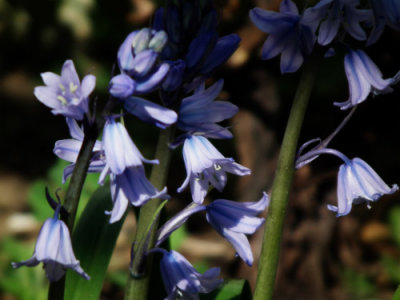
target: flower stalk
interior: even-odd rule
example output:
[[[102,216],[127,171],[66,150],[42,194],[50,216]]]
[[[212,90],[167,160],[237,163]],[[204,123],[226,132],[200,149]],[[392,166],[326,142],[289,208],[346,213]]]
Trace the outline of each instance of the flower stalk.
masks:
[[[289,194],[295,169],[294,165],[297,145],[301,127],[309,100],[315,79],[317,67],[320,60],[319,55],[314,55],[304,66],[289,117],[284,136],[278,161],[276,173],[271,192],[271,200],[266,221],[262,251],[260,257],[257,281],[254,296],[254,300],[264,300],[273,298],[274,284],[277,271],[283,228],[288,202]]]
[[[68,228],[71,233],[73,228],[80,197],[84,183],[86,178],[92,152],[92,150],[96,142],[98,135],[98,128],[102,128],[102,124],[90,123],[85,123],[85,136],[72,175],[66,194],[63,206],[67,212],[67,214],[60,217],[66,223]],[[64,300],[65,276],[63,276],[58,282],[50,283],[48,295],[49,300]]]
[[[125,295],[125,299],[146,300],[148,293],[152,267],[152,256],[145,257],[145,253],[154,246],[159,220],[159,214],[154,215],[163,199],[156,198],[149,201],[141,207],[133,250],[134,254],[130,268],[130,273],[126,287]],[[150,182],[158,189],[162,189],[166,182],[171,158],[171,152],[168,145],[173,135],[174,129],[170,127],[164,130],[161,130],[156,149],[155,157],[159,159],[160,163],[153,166],[150,178]]]

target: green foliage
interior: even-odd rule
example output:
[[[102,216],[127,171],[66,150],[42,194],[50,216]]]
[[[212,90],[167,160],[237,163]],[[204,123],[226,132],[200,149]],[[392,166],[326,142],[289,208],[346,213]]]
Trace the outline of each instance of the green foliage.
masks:
[[[400,247],[400,206],[395,206],[393,207],[392,207],[389,213],[389,225],[391,232],[392,237],[398,247]]]
[[[177,251],[179,249],[183,242],[188,236],[188,232],[187,232],[185,224],[183,224],[183,225],[173,232],[169,238],[170,245],[170,249],[172,250],[176,250]]]
[[[43,300],[47,298],[47,282],[43,270],[39,267],[36,268],[22,267],[16,270],[12,269],[11,264],[12,261],[20,261],[28,259],[32,256],[34,246],[31,242],[29,246],[18,241],[12,238],[5,238],[0,245],[0,289],[15,296],[16,297],[21,300]]]
[[[66,281],[66,289],[65,299],[72,300],[89,299],[99,299],[109,262],[118,236],[122,225],[125,218],[118,222],[113,224],[108,224],[109,216],[103,213],[111,209],[111,198],[108,185],[98,189],[93,195],[89,201],[76,226],[72,236],[72,240],[76,257],[81,261],[82,268],[91,276],[91,280],[87,281],[72,271],[68,271]]]
[[[352,299],[364,299],[374,294],[376,290],[376,287],[372,281],[364,274],[350,268],[346,268],[343,272],[341,276],[345,287],[351,295]]]
[[[208,294],[200,294],[200,300],[226,300],[228,299],[233,300],[251,300],[252,298],[251,290],[249,284],[246,280],[229,280],[223,284],[220,288]]]
[[[53,211],[48,204],[45,198],[45,187],[49,188],[50,195],[55,199],[55,192],[60,189],[58,193],[62,201],[65,191],[67,190],[69,181],[68,179],[66,185],[62,185],[61,180],[64,169],[69,163],[59,159],[49,171],[45,179],[40,179],[33,183],[30,189],[28,197],[28,202],[32,210],[34,215],[40,222],[44,222],[48,218],[53,216]],[[78,219],[90,197],[98,187],[97,180],[98,182],[98,174],[88,174],[83,188],[77,214]]]

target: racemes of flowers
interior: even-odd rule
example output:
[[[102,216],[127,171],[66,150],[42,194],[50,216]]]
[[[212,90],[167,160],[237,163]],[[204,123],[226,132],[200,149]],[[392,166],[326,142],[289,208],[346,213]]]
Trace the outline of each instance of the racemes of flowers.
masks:
[[[265,192],[258,201],[241,203],[224,199],[205,201],[210,188],[222,193],[231,174],[241,176],[250,175],[250,169],[223,155],[209,139],[230,139],[232,135],[228,128],[218,123],[230,119],[239,109],[230,102],[217,100],[225,80],[212,77],[217,69],[232,55],[239,45],[240,39],[235,33],[219,37],[217,30],[218,16],[212,1],[189,1],[177,0],[156,11],[152,27],[135,30],[128,35],[119,47],[116,57],[119,73],[110,79],[108,90],[110,97],[98,119],[89,98],[95,87],[96,78],[89,74],[80,81],[72,60],[65,61],[60,75],[49,72],[41,74],[45,86],[35,87],[34,95],[55,114],[64,116],[72,138],[56,141],[53,153],[71,164],[64,169],[63,184],[70,177],[82,185],[87,172],[99,173],[98,183],[102,185],[109,180],[112,209],[107,212],[110,224],[122,220],[129,206],[142,207],[138,223],[138,232],[145,231],[132,245],[131,275],[128,285],[149,273],[145,262],[154,255],[162,254],[160,269],[168,299],[197,299],[199,293],[208,293],[222,285],[219,268],[212,268],[202,274],[196,271],[189,261],[176,251],[161,248],[163,242],[195,213],[203,212],[208,223],[233,246],[238,256],[250,267],[255,261],[247,235],[252,234],[264,224],[264,218],[258,217],[269,205],[269,197]],[[269,34],[262,48],[262,59],[268,60],[280,55],[280,73],[293,73],[319,53],[332,54],[337,47],[345,47],[344,68],[349,86],[349,97],[347,101],[333,103],[344,111],[364,103],[370,95],[389,93],[400,79],[400,73],[385,79],[377,66],[363,49],[352,50],[351,39],[371,44],[377,41],[386,25],[394,29],[399,30],[399,2],[387,0],[383,3],[371,0],[369,9],[361,9],[359,0],[322,0],[300,12],[293,0],[282,0],[279,12],[255,8],[250,11],[250,18],[259,29]],[[353,204],[365,202],[369,205],[384,195],[393,193],[398,189],[397,185],[389,187],[366,162],[358,158],[350,159],[340,152],[328,147],[328,143],[343,127],[343,122],[333,134],[305,154],[303,150],[313,141],[305,143],[300,149],[296,164],[298,168],[316,159],[322,154],[332,154],[343,160],[344,164],[340,166],[337,184],[337,206],[329,205],[328,209],[340,216],[350,213]],[[70,186],[64,204],[51,205],[55,210],[54,217],[46,220],[40,232],[32,259],[19,263],[13,263],[14,267],[44,264],[49,281],[60,281],[68,267],[86,279],[90,279],[74,255],[70,235],[80,194]],[[166,200],[170,198],[164,181],[151,182],[147,178],[144,163],[153,165],[154,169],[170,157],[170,152],[181,148],[186,175],[176,192],[181,193],[190,186],[191,198],[188,206],[159,227],[158,218],[162,203],[148,214],[145,210],[152,199]],[[135,144],[123,121],[132,115],[163,130],[171,134],[170,140],[162,145],[155,159],[146,159]],[[126,298],[146,297],[141,291],[128,288]],[[59,215],[64,209],[66,214],[60,220]],[[151,101],[155,95],[159,95],[158,101]],[[161,172],[169,172],[165,167]]]
[[[224,79],[216,80],[210,76],[237,50],[240,40],[236,33],[220,37],[217,32],[217,13],[211,1],[195,2],[175,1],[157,11],[152,28],[145,28],[134,31],[128,35],[119,48],[116,59],[120,73],[110,79],[108,90],[111,97],[107,102],[99,120],[95,120],[96,114],[92,112],[89,97],[95,86],[95,76],[87,75],[80,82],[72,60],[66,60],[60,75],[49,72],[41,74],[45,85],[35,89],[35,96],[56,114],[64,116],[72,138],[56,141],[53,154],[70,163],[64,170],[62,184],[75,175],[88,138],[93,139],[85,173],[100,173],[98,182],[101,186],[109,179],[112,210],[104,212],[110,216],[109,223],[115,223],[122,219],[130,205],[140,207],[152,199],[169,199],[166,186],[158,190],[147,178],[144,163],[156,165],[161,162],[157,159],[146,159],[138,149],[124,124],[124,119],[132,115],[163,130],[175,126],[180,133],[170,142],[170,150],[164,145],[166,152],[181,146],[187,175],[177,192],[181,193],[190,185],[192,202],[188,207],[169,220],[164,226],[157,231],[154,248],[137,250],[137,245],[146,245],[153,226],[148,227],[144,240],[136,240],[133,249],[133,258],[143,261],[155,253],[162,253],[160,269],[169,300],[178,297],[198,298],[197,293],[207,293],[219,287],[223,280],[219,278],[219,268],[213,268],[202,274],[198,273],[181,254],[160,248],[163,241],[195,212],[205,211],[206,220],[224,238],[230,242],[238,254],[248,265],[252,265],[254,260],[250,244],[246,236],[255,232],[264,223],[264,219],[256,216],[265,210],[269,201],[266,193],[258,202],[242,203],[219,199],[203,206],[204,200],[211,186],[222,192],[227,183],[228,173],[242,176],[251,174],[251,170],[219,152],[209,139],[232,139],[232,133],[225,127],[217,123],[230,119],[238,111],[238,107],[226,101],[216,100],[223,89]],[[64,276],[66,268],[71,268],[83,277],[89,279],[74,256],[68,227],[59,217],[59,211],[72,205],[66,197],[64,205],[58,204],[53,218],[47,220],[43,226],[32,258],[24,262],[14,263],[14,267],[36,265],[43,261],[49,281],[58,281]],[[159,91],[160,101],[149,101],[148,96]],[[102,133],[102,139],[88,135],[96,130]],[[207,86],[206,81],[215,81]],[[65,214],[69,219],[69,210]]]
[[[389,93],[393,91],[393,87],[400,79],[400,71],[391,78],[384,79],[382,73],[377,66],[364,50],[360,49],[354,50],[349,46],[347,36],[360,41],[365,41],[367,46],[377,41],[382,34],[384,26],[387,25],[396,30],[400,30],[400,1],[381,1],[369,0],[370,8],[360,8],[360,0],[322,0],[310,7],[306,7],[301,14],[293,1],[289,0],[282,0],[279,12],[268,11],[260,8],[255,8],[250,11],[250,18],[259,29],[269,34],[262,50],[262,59],[270,59],[281,53],[281,73],[296,72],[304,61],[312,55],[312,51],[316,52],[318,47],[326,53],[326,57],[335,52],[334,47],[344,47],[347,52],[344,57],[344,66],[349,88],[349,99],[343,102],[334,102],[342,111],[355,107],[366,100],[369,96]],[[304,148],[318,139],[305,143],[300,149],[296,163],[298,168],[314,160],[321,154],[334,154],[345,162],[340,168],[338,178],[338,206],[327,206],[331,210],[337,212],[337,217],[350,213],[352,203],[359,203],[363,201],[372,202],[384,195],[394,193],[398,188],[396,184],[390,189],[368,164],[359,158],[349,159],[343,154],[336,150],[327,148],[328,143],[343,128],[343,123],[330,137],[305,154],[302,153]],[[298,49],[291,55],[286,54],[292,47]],[[368,29],[370,33],[368,38]]]

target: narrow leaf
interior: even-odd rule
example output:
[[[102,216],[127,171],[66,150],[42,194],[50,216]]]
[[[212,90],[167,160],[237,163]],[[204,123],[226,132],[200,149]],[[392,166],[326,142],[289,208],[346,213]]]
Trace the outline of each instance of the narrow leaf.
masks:
[[[105,185],[104,187],[100,187],[93,195],[89,201],[78,222],[72,236],[73,245],[75,254],[85,272],[91,276],[91,279],[87,281],[79,276],[74,272],[67,271],[65,294],[65,299],[74,300],[78,300],[82,299],[89,300],[95,300],[99,299],[108,266],[115,244],[125,218],[113,224],[109,224],[109,216],[104,213],[110,210],[112,205],[109,187]]]

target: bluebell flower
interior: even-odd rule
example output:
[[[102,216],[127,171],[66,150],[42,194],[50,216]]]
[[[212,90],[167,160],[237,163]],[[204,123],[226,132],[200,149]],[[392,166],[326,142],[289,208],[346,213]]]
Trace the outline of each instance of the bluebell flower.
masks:
[[[113,77],[110,82],[109,91],[112,96],[123,99],[133,95],[138,95],[148,93],[158,88],[161,83],[167,74],[170,66],[166,63],[159,63],[159,56],[167,41],[167,37],[164,31],[157,31],[147,28],[131,32],[120,47],[118,53],[118,64],[122,74]]]
[[[208,55],[201,68],[200,73],[206,75],[211,73],[218,67],[224,63],[229,59],[239,46],[241,40],[239,36],[235,34],[230,34],[219,38],[216,43],[212,50]]]
[[[142,162],[154,164],[158,164],[158,160],[149,160],[144,158],[133,142],[123,124],[114,121],[114,117],[109,117],[106,122],[103,132],[103,145],[107,167],[114,175],[122,174],[126,168],[142,166]]]
[[[400,30],[400,2],[396,0],[369,0],[373,13],[373,28],[371,32],[367,42],[367,47],[373,44],[379,39],[383,32],[386,25],[396,30]]]
[[[53,150],[54,154],[58,156],[58,157],[71,163],[71,164],[64,169],[62,181],[63,185],[67,179],[72,173],[81,148],[84,137],[83,130],[80,128],[75,120],[70,118],[66,118],[66,120],[69,130],[72,139],[65,139],[57,141]],[[103,147],[101,141],[96,141],[96,142],[93,148],[93,153],[90,162],[88,170],[89,173],[97,173],[102,171],[105,167],[104,154]]]
[[[281,72],[284,73],[296,72],[302,64],[305,58],[311,54],[315,41],[315,26],[307,23],[303,19],[299,14],[297,7],[291,0],[282,0],[280,7],[280,12],[269,11],[258,8],[250,9],[250,17],[253,22],[260,30],[269,34],[267,39],[263,46],[262,53],[262,59],[267,60],[281,54]]]
[[[190,184],[193,202],[202,203],[208,191],[209,183],[215,187],[218,191],[222,191],[226,184],[227,180],[226,172],[232,173],[239,176],[248,175],[252,172],[247,168],[237,163],[231,158],[225,158],[205,137],[199,136],[190,136],[184,141],[183,152],[183,156],[187,175],[185,180],[182,185],[178,188],[178,192],[182,192],[190,182]]]
[[[168,35],[168,42],[161,55],[163,61],[170,63],[172,73],[168,75],[162,85],[162,98],[165,103],[171,103],[181,97],[182,93],[186,94],[191,92],[207,79],[206,78],[228,59],[238,47],[240,38],[235,34],[219,37],[216,29],[218,21],[217,13],[213,6],[211,1],[198,2],[170,2],[167,7],[158,9],[154,19],[153,28],[156,30],[165,30]]]
[[[194,214],[202,211],[206,211],[206,219],[220,235],[227,239],[233,246],[240,257],[251,267],[253,260],[252,251],[248,240],[245,234],[253,234],[264,222],[264,218],[259,218],[255,216],[264,211],[269,204],[269,197],[265,192],[263,196],[258,202],[238,202],[220,199],[214,201],[207,206],[193,202],[163,225],[157,232],[156,241],[156,248],[160,245],[177,229],[186,222],[189,217]]]
[[[168,296],[164,299],[173,300],[178,299],[198,299],[198,293],[208,293],[215,289],[222,284],[223,280],[218,278],[220,273],[220,268],[212,268],[208,270],[203,274],[197,272],[187,259],[177,252],[172,250],[168,252],[163,249],[158,248],[151,251],[161,252],[163,256],[160,263],[160,269],[166,291]]]
[[[61,76],[51,72],[42,73],[41,76],[46,86],[40,86],[35,88],[34,95],[44,104],[52,109],[52,113],[56,115],[60,114],[77,120],[82,120],[84,116],[88,111],[88,106],[89,96],[95,87],[96,79],[94,75],[86,75],[83,79],[81,84],[72,60],[67,60],[62,67]]]
[[[318,33],[318,43],[321,45],[329,45],[336,36],[341,24],[346,31],[346,32],[356,39],[362,41],[366,39],[367,37],[365,32],[359,23],[368,21],[371,17],[371,10],[358,9],[356,8],[359,4],[359,0],[322,0],[313,7],[307,9],[304,14],[309,23],[312,21],[316,24],[321,21]]]
[[[235,249],[237,253],[247,265],[251,266],[253,263],[253,254],[248,240],[245,234],[252,234],[264,223],[265,219],[256,217],[260,213],[264,211],[269,204],[269,197],[265,192],[263,196],[258,202],[238,202],[219,199],[206,206],[206,217],[208,222],[214,227],[216,231],[231,243]]]
[[[90,278],[81,267],[73,252],[69,230],[64,222],[58,218],[61,207],[59,204],[53,217],[46,220],[40,230],[33,255],[30,259],[17,263],[13,262],[12,264],[13,268],[18,268],[23,265],[28,266],[35,266],[42,262],[48,279],[51,283],[60,280],[64,275],[67,269],[72,269],[85,279],[89,280]]]
[[[321,154],[333,154],[345,162],[340,166],[337,181],[337,194],[338,206],[328,205],[328,209],[334,212],[336,212],[338,217],[346,215],[351,211],[352,205],[366,202],[368,207],[370,203],[377,200],[382,196],[386,194],[392,194],[398,190],[398,186],[395,184],[390,188],[366,162],[359,158],[350,159],[342,153],[334,149],[326,148],[315,148],[300,157],[296,163],[296,167],[300,167],[316,158]]]
[[[378,200],[382,196],[386,194],[391,194],[398,190],[398,186],[395,184],[390,188],[368,164],[360,158],[353,158],[355,159],[345,161],[345,163],[340,166],[337,182],[337,188],[338,206],[328,205],[328,209],[337,213],[337,217],[347,215],[351,210],[353,202],[355,204],[366,202],[368,206],[370,202]]]
[[[124,100],[124,107],[130,114],[134,115],[143,121],[153,124],[160,128],[164,129],[169,126],[173,124],[177,121],[178,116],[176,112],[172,110],[142,98],[136,96],[132,96]]]
[[[180,106],[177,126],[182,130],[187,132],[200,134],[207,137],[214,138],[231,138],[232,136],[229,130],[218,125],[216,123],[232,117],[238,110],[237,106],[225,101],[213,101],[221,92],[223,85],[223,80],[219,80],[206,90],[203,83],[192,95],[183,99]]]
[[[344,63],[347,79],[349,83],[349,90],[350,96],[348,100],[344,102],[335,102],[334,105],[338,106],[343,110],[350,108],[364,101],[371,92],[375,95],[392,92],[394,90],[390,87],[400,81],[400,71],[393,78],[383,79],[382,73],[368,55],[363,50],[355,50],[357,51],[350,50],[348,54],[345,56]]]
[[[184,61],[185,60],[179,59],[175,61],[164,61],[170,65],[170,66],[168,74],[162,84],[162,89],[167,92],[171,92],[177,90],[181,85],[183,81],[183,78],[186,66],[186,65]]]
[[[103,138],[104,160],[105,164],[99,178],[99,184],[103,184],[107,175],[110,175],[110,183],[113,208],[111,212],[107,213],[111,215],[110,223],[118,221],[123,215],[129,202],[135,206],[140,206],[152,198],[168,198],[166,187],[160,192],[147,180],[143,166],[143,162],[154,164],[158,164],[158,160],[149,160],[144,158],[131,139],[125,127],[120,123],[115,121],[113,117],[109,117],[106,122],[103,132]]]
[[[124,172],[118,175],[110,174],[110,180],[111,194],[113,205],[112,211],[106,213],[110,215],[109,223],[113,223],[119,221],[124,214],[129,202],[134,206],[141,206],[149,200],[153,198],[161,198],[166,199],[168,198],[166,186],[162,191],[159,191],[147,180],[143,166],[138,166],[136,167],[130,167],[125,169]]]

